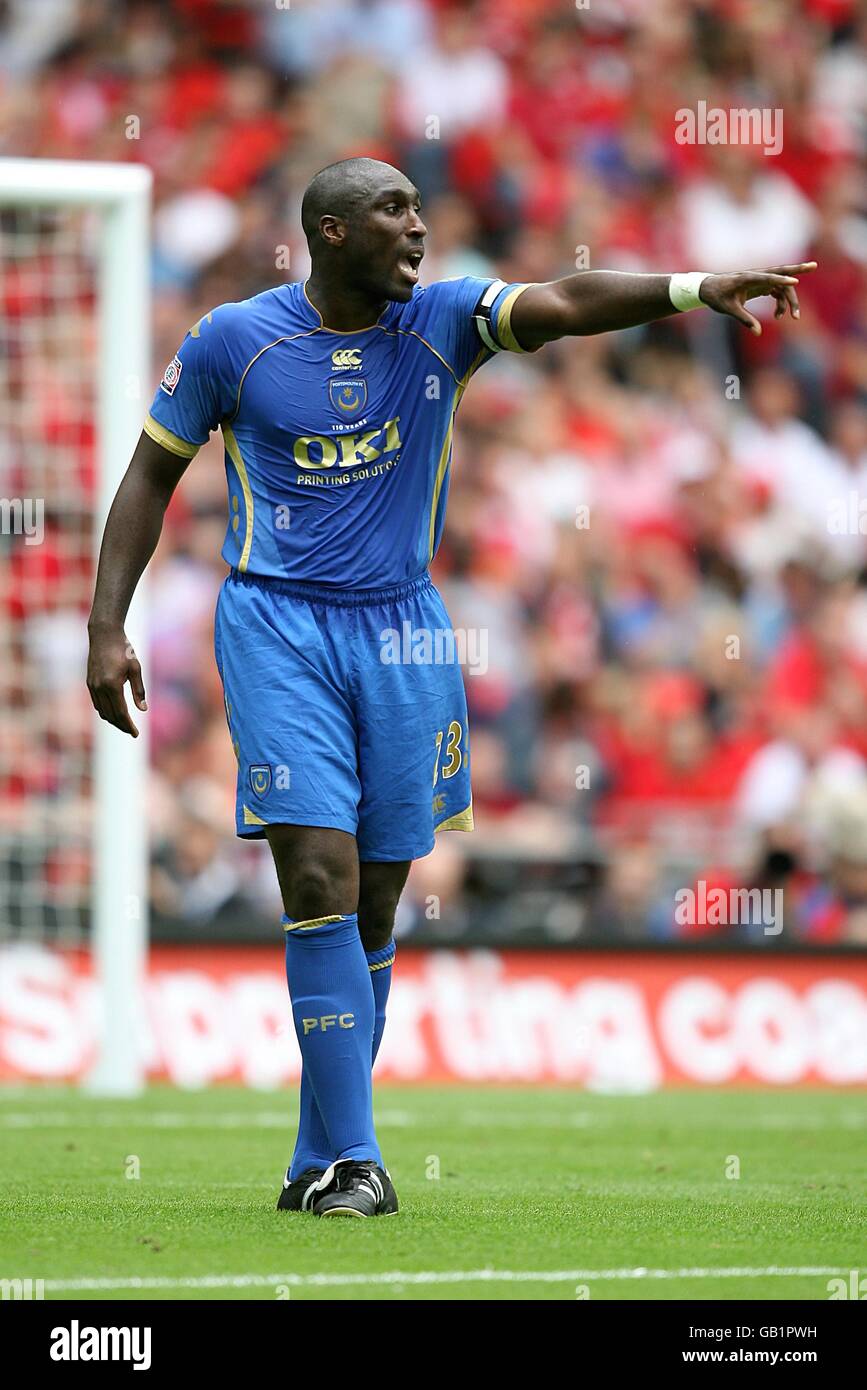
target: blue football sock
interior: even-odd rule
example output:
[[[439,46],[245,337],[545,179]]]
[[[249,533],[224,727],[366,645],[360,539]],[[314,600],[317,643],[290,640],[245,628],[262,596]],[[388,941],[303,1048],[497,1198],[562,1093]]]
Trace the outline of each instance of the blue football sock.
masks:
[[[385,1025],[386,1007],[391,985],[392,971],[396,949],[393,939],[386,946],[378,950],[365,952],[373,988],[375,1010],[372,1053],[372,1061],[376,1061]]]
[[[326,1169],[333,1161],[328,1137],[306,1066],[302,1066],[298,1136],[290,1170],[290,1177],[295,1178],[308,1169]],[[392,968],[395,957],[395,944],[393,939],[386,947],[376,951],[365,952],[374,993],[374,1024],[372,1050],[372,1063],[376,1058],[384,1031],[386,1005],[391,986]],[[283,917],[284,927],[291,920]]]
[[[312,1115],[302,1108],[298,1139],[290,1171],[292,1178],[309,1167],[327,1166],[338,1158],[367,1159],[382,1164],[373,1124],[371,1067],[374,1021],[374,994],[368,965],[358,932],[356,913],[301,922],[283,917],[286,940],[286,968],[296,1030],[303,1061],[302,1094],[315,1100],[323,1133],[303,1132]],[[327,1138],[327,1151],[321,1151],[323,1137]]]
[[[289,1172],[291,1180],[311,1169],[325,1170],[333,1161],[330,1150],[330,1142],[319,1109],[306,1064],[302,1064],[298,1133]]]

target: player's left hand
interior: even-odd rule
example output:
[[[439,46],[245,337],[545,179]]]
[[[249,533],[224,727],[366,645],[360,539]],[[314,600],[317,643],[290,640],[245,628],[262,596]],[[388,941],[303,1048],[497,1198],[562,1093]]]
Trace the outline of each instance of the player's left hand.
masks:
[[[749,328],[757,336],[761,336],[762,328],[758,319],[745,308],[745,302],[757,296],[770,295],[776,300],[775,319],[783,316],[788,308],[793,319],[800,318],[800,309],[796,288],[799,275],[812,272],[817,266],[816,261],[794,265],[780,266],[773,269],[709,275],[702,281],[699,292],[700,298],[715,311],[731,316]]]

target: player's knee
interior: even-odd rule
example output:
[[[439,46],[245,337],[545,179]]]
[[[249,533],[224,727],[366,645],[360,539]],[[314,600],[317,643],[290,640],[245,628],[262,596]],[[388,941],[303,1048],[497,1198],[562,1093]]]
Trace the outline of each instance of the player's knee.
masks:
[[[283,887],[284,911],[297,922],[337,913],[346,913],[351,910],[352,887],[347,878],[342,877],[338,867],[316,859],[295,861],[289,873],[281,876]]]

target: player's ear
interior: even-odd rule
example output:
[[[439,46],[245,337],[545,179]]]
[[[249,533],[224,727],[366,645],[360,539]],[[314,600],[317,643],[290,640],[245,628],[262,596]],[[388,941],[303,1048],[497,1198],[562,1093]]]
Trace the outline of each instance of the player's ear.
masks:
[[[320,220],[319,229],[324,241],[330,246],[341,246],[345,240],[347,228],[344,220],[334,215],[325,214]]]

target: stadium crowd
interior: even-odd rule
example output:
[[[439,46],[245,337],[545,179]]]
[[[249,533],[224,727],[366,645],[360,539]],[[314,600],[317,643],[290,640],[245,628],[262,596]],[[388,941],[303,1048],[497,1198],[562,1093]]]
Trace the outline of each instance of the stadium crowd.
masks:
[[[473,5],[417,0],[173,0],[5,0],[0,45],[0,155],[145,161],[154,170],[154,383],[190,325],[212,306],[308,273],[299,198],[312,172],[336,158],[370,153],[403,167],[420,187],[430,236],[422,281],[466,274],[539,282],[585,269],[712,270],[819,260],[820,272],[801,284],[801,322],[784,318],[757,338],[706,312],[627,332],[560,342],[532,355],[502,355],[475,378],[459,412],[446,536],[434,570],[456,628],[485,632],[487,664],[467,671],[477,832],[442,837],[432,857],[414,866],[399,928],[454,940],[484,920],[488,934],[541,930],[556,940],[737,939],[769,944],[867,942],[867,6],[848,0],[591,0],[481,0]],[[158,923],[234,935],[280,911],[267,848],[232,837],[235,766],[210,644],[226,510],[220,439],[201,450],[172,503],[150,583],[151,647],[146,673],[152,753],[153,901]],[[29,676],[3,679],[18,719],[7,721],[1,785],[10,823],[21,800],[51,794],[51,771],[36,769],[24,727],[26,696],[57,703],[72,747],[93,733],[78,644],[91,586],[84,527],[66,493],[93,489],[93,437],[83,399],[58,390],[45,362],[46,387],[28,427],[62,451],[68,488],[48,496],[44,545],[4,537],[0,560],[6,647]],[[677,921],[674,893],[701,880],[718,887],[784,887],[786,931],[771,940],[758,922],[730,926]],[[782,148],[770,154],[759,144],[679,143],[677,111],[706,106],[783,111]],[[38,312],[7,262],[0,286],[7,318]],[[14,496],[20,459],[8,441],[0,458],[0,493]],[[82,858],[55,871],[82,879]]]

